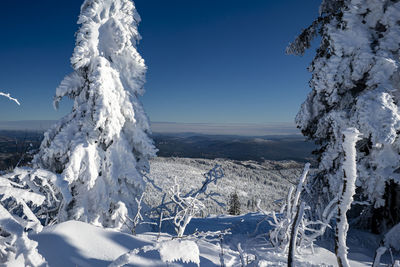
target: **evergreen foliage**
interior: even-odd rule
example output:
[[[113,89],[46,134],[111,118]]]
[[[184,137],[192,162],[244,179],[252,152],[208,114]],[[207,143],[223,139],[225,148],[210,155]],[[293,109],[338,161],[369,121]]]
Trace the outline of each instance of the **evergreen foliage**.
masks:
[[[233,215],[240,215],[240,208],[241,206],[237,192],[236,191],[230,195],[229,204],[228,214]]]
[[[392,206],[399,207],[399,202],[387,201],[394,197],[384,193],[389,183],[400,183],[399,167],[400,157],[400,114],[398,105],[400,98],[400,73],[399,69],[400,43],[400,2],[387,0],[346,0],[323,0],[320,9],[320,16],[288,46],[287,52],[291,54],[302,54],[311,44],[311,40],[318,35],[322,38],[314,59],[309,68],[312,74],[310,85],[312,89],[296,117],[296,122],[304,135],[314,140],[318,146],[319,168],[312,187],[315,197],[316,209],[321,209],[321,205],[326,205],[332,197],[338,194],[341,189],[340,167],[345,159],[341,147],[342,141],[341,134],[347,127],[355,127],[361,132],[362,138],[357,144],[357,174],[358,199],[366,200],[371,203],[370,209],[382,209],[392,215],[388,216],[376,216],[375,229],[384,231],[386,227],[397,222],[387,218],[400,218]],[[364,221],[372,217],[371,212],[364,212],[365,216]]]

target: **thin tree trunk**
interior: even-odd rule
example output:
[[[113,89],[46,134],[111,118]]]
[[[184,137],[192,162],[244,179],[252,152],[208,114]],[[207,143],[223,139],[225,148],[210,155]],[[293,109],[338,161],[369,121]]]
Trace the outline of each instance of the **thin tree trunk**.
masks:
[[[294,259],[296,247],[296,245],[298,230],[299,225],[303,217],[304,211],[304,202],[301,202],[300,206],[298,208],[297,206],[297,211],[294,220],[292,224],[292,228],[291,233],[289,248],[288,257],[288,267],[294,267]]]
[[[356,156],[356,150],[355,146],[360,134],[358,130],[354,128],[348,128],[343,133],[343,142],[342,144],[345,157],[342,168],[343,170],[343,187],[341,195],[338,200],[338,214],[335,235],[335,251],[339,267],[350,267],[347,257],[348,249],[346,245],[347,232],[349,227],[346,215],[351,206],[355,192],[355,184],[357,175]]]

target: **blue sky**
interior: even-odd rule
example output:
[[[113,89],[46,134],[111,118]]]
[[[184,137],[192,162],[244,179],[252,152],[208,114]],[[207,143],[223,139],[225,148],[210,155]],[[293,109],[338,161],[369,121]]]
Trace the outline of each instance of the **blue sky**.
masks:
[[[315,0],[178,0],[136,0],[135,4],[142,18],[139,29],[143,39],[138,47],[148,66],[146,93],[141,99],[151,121],[199,123],[257,123],[292,122],[297,111],[309,92],[308,83],[310,75],[305,69],[311,61],[314,48],[303,57],[287,56],[284,51],[287,44],[317,16],[319,1]],[[60,118],[70,110],[71,102],[64,100],[59,111],[55,111],[52,106],[52,99],[56,88],[63,77],[71,71],[69,60],[74,47],[74,34],[78,27],[76,23],[82,0],[23,0],[19,1],[5,1],[2,5],[0,20],[2,27],[0,43],[0,91],[8,92],[20,100],[21,106],[0,97],[0,120],[51,120]]]

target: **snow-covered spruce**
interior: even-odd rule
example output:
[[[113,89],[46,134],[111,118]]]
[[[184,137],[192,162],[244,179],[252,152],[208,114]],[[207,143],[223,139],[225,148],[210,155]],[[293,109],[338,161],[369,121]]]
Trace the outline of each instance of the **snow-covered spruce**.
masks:
[[[144,91],[146,67],[142,58],[136,50],[136,46],[140,38],[137,28],[140,18],[131,0],[86,0],[82,5],[78,23],[82,25],[76,34],[76,45],[71,61],[74,72],[65,77],[56,91],[54,102],[56,107],[61,99],[66,96],[74,100],[73,110],[46,133],[39,152],[34,159],[34,165],[60,174],[68,182],[72,199],[64,202],[59,214],[60,222],[70,219],[79,220],[106,227],[123,228],[127,216],[132,218],[136,213],[136,205],[135,196],[139,196],[143,189],[142,172],[149,169],[148,159],[155,155],[156,150],[148,135],[150,131],[148,119],[138,98]]]
[[[399,194],[400,175],[398,170],[400,158],[400,142],[398,133],[400,129],[400,116],[398,104],[400,99],[400,58],[400,25],[398,21],[400,14],[400,2],[387,0],[355,0],[343,1],[323,0],[320,9],[320,15],[287,49],[287,53],[302,54],[309,47],[314,36],[321,35],[321,42],[314,59],[309,69],[312,73],[310,84],[312,90],[303,104],[296,118],[297,125],[305,135],[315,140],[320,148],[319,172],[313,185],[317,209],[319,203],[326,205],[329,201],[329,195],[320,193],[328,191],[335,196],[341,191],[341,179],[338,174],[344,158],[341,148],[341,134],[347,127],[356,127],[362,134],[362,140],[358,142],[357,149],[358,160],[357,169],[358,173],[357,186],[362,188],[360,197],[367,198],[375,208],[381,208],[382,213],[370,227],[376,230],[384,231],[385,225],[389,226],[400,219],[399,204],[386,201],[393,197],[389,194]],[[388,183],[392,183],[392,190],[388,190]],[[364,213],[367,217],[371,218],[371,213]]]

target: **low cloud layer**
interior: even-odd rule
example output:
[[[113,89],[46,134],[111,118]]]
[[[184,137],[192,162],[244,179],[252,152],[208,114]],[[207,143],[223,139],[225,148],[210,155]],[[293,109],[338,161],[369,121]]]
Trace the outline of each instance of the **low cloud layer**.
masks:
[[[180,123],[158,122],[154,122],[150,124],[154,133],[163,133],[167,134],[178,133],[193,133],[213,135],[230,135],[253,136],[282,135],[299,135],[300,133],[293,123],[255,124],[222,124],[200,123]],[[56,121],[46,120],[38,120],[34,121],[0,121],[0,130],[26,130],[45,131]]]
[[[277,135],[295,135],[300,134],[299,130],[291,123],[258,124],[218,124],[196,123],[172,123],[156,122],[152,124],[152,128],[154,133],[195,133],[217,135],[231,135],[254,136]]]

